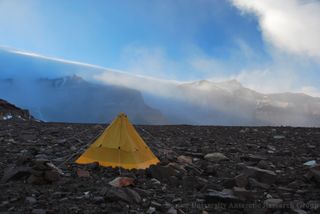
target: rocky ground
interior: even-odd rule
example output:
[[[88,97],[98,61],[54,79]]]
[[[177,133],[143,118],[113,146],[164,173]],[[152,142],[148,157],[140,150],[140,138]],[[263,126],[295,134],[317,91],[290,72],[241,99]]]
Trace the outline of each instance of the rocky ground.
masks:
[[[151,213],[265,213],[320,213],[320,167],[316,164],[320,162],[320,128],[260,127],[171,126],[136,126],[138,131],[162,163],[145,170],[130,171],[100,167],[95,164],[79,165],[72,163],[93,139],[105,128],[101,125],[68,124],[8,121],[0,121],[0,191],[0,213]]]
[[[7,100],[0,99],[0,120],[16,120],[21,121],[35,120],[30,114],[28,110],[22,109],[6,101]]]

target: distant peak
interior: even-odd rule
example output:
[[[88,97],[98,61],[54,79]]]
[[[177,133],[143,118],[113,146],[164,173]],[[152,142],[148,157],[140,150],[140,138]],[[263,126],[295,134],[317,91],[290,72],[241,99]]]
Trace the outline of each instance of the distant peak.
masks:
[[[38,80],[41,82],[46,82],[52,84],[52,86],[56,87],[60,87],[68,85],[72,85],[79,84],[85,82],[85,80],[81,77],[77,75],[73,74],[75,75],[70,76],[66,76],[58,78],[51,79],[49,78],[42,78]]]

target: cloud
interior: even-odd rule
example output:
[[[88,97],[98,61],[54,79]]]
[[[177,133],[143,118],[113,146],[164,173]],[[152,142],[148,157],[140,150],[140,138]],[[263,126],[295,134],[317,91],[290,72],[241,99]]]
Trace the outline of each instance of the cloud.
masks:
[[[311,95],[317,95],[316,91],[319,91],[316,84],[310,80],[310,76],[314,75],[316,69],[319,65],[299,57],[277,52],[273,52],[270,58],[266,59],[264,55],[257,51],[248,43],[239,38],[234,40],[236,45],[232,48],[228,49],[225,57],[219,57],[210,55],[206,53],[200,48],[191,44],[185,48],[183,57],[175,60],[169,56],[165,49],[158,47],[135,46],[131,45],[126,47],[123,52],[123,62],[124,66],[119,70],[124,70],[132,74],[153,77],[157,79],[176,80],[183,82],[193,81],[201,79],[208,79],[214,81],[223,81],[236,79],[244,85],[244,86],[263,93],[302,92]],[[149,84],[144,85],[143,82],[134,82],[116,77],[111,79],[106,75],[101,78],[105,81],[121,83],[121,85],[130,85],[139,90],[154,91],[158,91],[163,95],[170,94],[170,90],[152,89],[156,83]],[[309,90],[303,90],[304,87],[314,87],[313,91]],[[308,75],[305,75],[305,71],[308,71]]]
[[[17,50],[10,48],[6,48],[0,47],[0,48],[5,49],[7,49],[9,52],[14,53],[20,55],[29,56],[42,59],[46,59],[46,60],[59,62],[69,64],[83,66],[93,68],[101,69],[105,69],[104,67],[91,64],[87,63],[80,62],[71,60],[63,59],[54,57],[50,57],[35,53],[26,51]]]
[[[320,1],[312,0],[307,1],[303,0],[245,0],[231,0],[233,4],[243,12],[246,13],[253,13],[257,16],[262,33],[265,40],[278,49],[287,53],[303,56],[308,56],[320,62]]]
[[[244,70],[239,73],[233,77],[243,84],[244,86],[262,93],[269,93],[288,92],[292,92],[296,85],[298,77],[296,73],[291,70],[278,70],[279,68],[274,67],[265,68],[260,70]]]
[[[159,47],[149,47],[143,46],[127,45],[122,51],[121,62],[122,65],[121,70],[125,70],[131,73],[148,76],[165,79],[178,79],[180,78],[179,74],[179,70],[182,70],[182,65],[179,61],[175,61],[170,58],[167,54],[166,49]]]
[[[297,92],[299,92],[307,94],[315,97],[319,97],[320,99],[320,90],[312,86],[304,86],[300,88]]]

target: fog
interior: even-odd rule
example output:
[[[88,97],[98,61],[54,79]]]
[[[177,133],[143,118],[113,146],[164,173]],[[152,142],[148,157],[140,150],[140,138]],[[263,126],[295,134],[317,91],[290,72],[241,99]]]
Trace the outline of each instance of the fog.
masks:
[[[182,82],[153,78],[145,76],[134,75],[124,72],[88,64],[42,56],[10,49],[11,50],[1,49],[0,54],[0,97],[21,107],[29,109],[36,118],[47,121],[103,123],[109,122],[121,111],[126,111],[135,123],[144,124],[188,124],[211,125],[280,125],[303,126],[320,126],[320,99],[301,94],[263,94],[247,88],[235,80],[224,81],[219,83],[205,80],[190,82]]]

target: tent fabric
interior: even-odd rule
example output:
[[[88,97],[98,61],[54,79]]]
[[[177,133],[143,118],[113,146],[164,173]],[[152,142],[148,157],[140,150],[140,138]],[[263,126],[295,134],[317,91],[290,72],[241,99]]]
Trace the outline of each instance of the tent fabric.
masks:
[[[103,166],[109,167],[121,167],[127,169],[146,169],[151,165],[159,163],[158,158],[154,155],[150,149],[139,135],[124,113],[121,113],[105,130],[98,138],[76,161],[76,163],[81,164],[86,164],[96,162]]]

